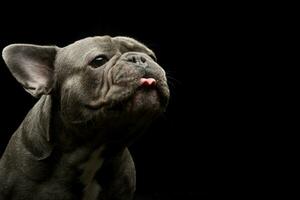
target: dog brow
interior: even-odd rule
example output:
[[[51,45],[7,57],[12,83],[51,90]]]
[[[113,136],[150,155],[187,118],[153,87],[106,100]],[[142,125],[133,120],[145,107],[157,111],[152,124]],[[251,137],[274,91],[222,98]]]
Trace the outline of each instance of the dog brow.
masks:
[[[127,52],[132,51],[142,52],[154,57],[156,57],[153,51],[148,48],[147,47],[147,46],[136,40],[128,37],[118,36],[120,37],[116,37],[112,38],[113,42],[117,43],[118,47],[119,45],[119,50],[123,53]]]

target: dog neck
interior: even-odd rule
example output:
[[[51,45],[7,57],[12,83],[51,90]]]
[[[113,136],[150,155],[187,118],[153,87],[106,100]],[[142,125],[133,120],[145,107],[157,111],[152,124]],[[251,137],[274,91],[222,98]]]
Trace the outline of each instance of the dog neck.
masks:
[[[30,158],[31,159],[37,160],[31,163],[36,165],[34,172],[29,169],[21,169],[28,177],[39,181],[50,178],[53,179],[63,177],[66,182],[61,184],[67,185],[71,185],[75,182],[74,178],[80,182],[85,196],[89,199],[89,194],[98,193],[101,189],[100,185],[95,184],[95,176],[105,162],[107,162],[125,149],[125,145],[115,142],[103,142],[101,137],[98,138],[81,140],[81,137],[77,136],[78,132],[68,129],[58,115],[60,114],[54,101],[49,94],[48,96],[42,96],[41,98],[27,115],[21,126],[20,132],[25,148],[31,153]],[[26,153],[26,156],[30,155]],[[38,168],[40,172],[36,170]]]
[[[143,131],[147,127],[137,128],[137,124],[119,127],[112,124],[105,127],[88,129],[86,125],[71,126],[62,120],[62,116],[59,107],[59,102],[50,95],[43,95],[25,118],[22,125],[22,132],[26,132],[23,136],[24,143],[29,150],[40,160],[44,159],[50,155],[54,147],[60,151],[67,152],[75,151],[80,147],[87,147],[92,150],[104,145],[109,149],[105,152],[116,152],[123,149],[134,141]],[[135,126],[135,130],[131,128]]]

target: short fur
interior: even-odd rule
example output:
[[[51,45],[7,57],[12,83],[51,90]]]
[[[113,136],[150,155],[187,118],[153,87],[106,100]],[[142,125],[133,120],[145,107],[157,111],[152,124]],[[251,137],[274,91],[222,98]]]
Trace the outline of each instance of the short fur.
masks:
[[[40,98],[25,118],[23,122],[12,136],[0,161],[0,199],[7,200],[97,200],[129,200],[133,198],[135,187],[135,167],[127,146],[131,144],[155,118],[165,110],[169,97],[169,91],[164,70],[156,62],[154,53],[144,45],[131,38],[104,36],[85,38],[63,48],[52,46],[43,46],[24,44],[16,44],[10,45],[3,50],[3,58],[12,74],[25,90],[34,96]],[[156,87],[143,87],[140,82],[141,78],[152,78],[156,80]],[[97,62],[103,62],[99,67]]]

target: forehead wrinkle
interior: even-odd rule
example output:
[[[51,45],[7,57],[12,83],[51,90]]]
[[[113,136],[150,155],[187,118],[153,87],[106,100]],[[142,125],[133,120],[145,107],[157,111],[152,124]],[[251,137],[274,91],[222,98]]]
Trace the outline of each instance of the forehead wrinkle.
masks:
[[[102,53],[107,53],[115,51],[115,49],[111,40],[110,37],[89,37],[91,38],[86,38],[75,42],[61,49],[61,50],[58,57],[59,62],[57,63],[62,63],[62,62],[68,65],[72,65],[74,67],[80,67],[86,64],[89,54],[97,54],[97,52]]]
[[[112,38],[112,39],[116,46],[118,46],[121,53],[125,53],[131,51],[141,52],[152,55],[155,55],[153,51],[151,50],[145,45],[134,39],[127,37],[119,36]]]

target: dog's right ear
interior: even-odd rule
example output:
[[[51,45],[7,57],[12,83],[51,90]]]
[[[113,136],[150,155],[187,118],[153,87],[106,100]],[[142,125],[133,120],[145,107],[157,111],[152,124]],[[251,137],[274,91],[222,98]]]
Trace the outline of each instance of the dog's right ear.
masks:
[[[43,94],[48,94],[51,92],[54,82],[54,64],[56,55],[59,48],[55,46],[42,46],[26,44],[13,44],[8,46],[3,49],[2,56],[10,71],[17,80],[25,89],[28,92],[35,97],[39,97]]]

